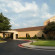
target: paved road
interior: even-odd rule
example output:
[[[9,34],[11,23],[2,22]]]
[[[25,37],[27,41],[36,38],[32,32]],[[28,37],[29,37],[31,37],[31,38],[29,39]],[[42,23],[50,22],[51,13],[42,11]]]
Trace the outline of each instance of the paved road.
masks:
[[[55,51],[51,51],[39,50],[34,50],[22,48],[18,47],[18,44],[26,42],[24,41],[12,40],[8,40],[8,42],[0,44],[0,55],[55,55]]]

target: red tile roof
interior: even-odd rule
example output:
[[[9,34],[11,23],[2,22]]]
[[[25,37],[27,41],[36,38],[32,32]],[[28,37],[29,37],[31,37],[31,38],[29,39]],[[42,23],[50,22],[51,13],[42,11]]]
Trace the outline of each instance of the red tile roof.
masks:
[[[44,29],[44,26],[39,26],[37,27],[30,27],[26,28],[16,29],[13,29],[20,32],[27,31],[31,31],[42,30]]]

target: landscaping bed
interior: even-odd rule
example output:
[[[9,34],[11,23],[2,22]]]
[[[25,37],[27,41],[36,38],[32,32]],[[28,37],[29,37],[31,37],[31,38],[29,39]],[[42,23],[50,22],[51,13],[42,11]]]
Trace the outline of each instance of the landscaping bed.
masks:
[[[39,40],[33,43],[31,43],[31,45],[42,46],[55,46],[55,40]]]

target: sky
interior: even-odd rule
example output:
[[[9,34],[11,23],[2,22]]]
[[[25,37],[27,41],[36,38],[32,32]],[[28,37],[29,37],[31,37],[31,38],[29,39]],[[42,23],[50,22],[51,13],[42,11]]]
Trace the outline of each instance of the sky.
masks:
[[[54,16],[55,16],[55,0],[0,0],[0,14],[2,12],[4,16],[8,17],[10,20],[10,24],[13,26],[10,28],[14,29],[23,28],[29,27],[42,26],[44,25],[44,21]]]

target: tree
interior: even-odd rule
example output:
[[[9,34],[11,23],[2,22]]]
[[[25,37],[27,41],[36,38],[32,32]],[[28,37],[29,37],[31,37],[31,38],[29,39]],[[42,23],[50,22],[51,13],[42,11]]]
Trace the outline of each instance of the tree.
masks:
[[[4,14],[0,13],[0,32],[3,31],[12,29],[11,28],[11,26],[9,21],[11,21],[6,17],[2,15]]]
[[[45,27],[43,32],[49,37],[46,38],[50,39],[54,39],[55,37],[55,22],[52,22],[48,23]]]

